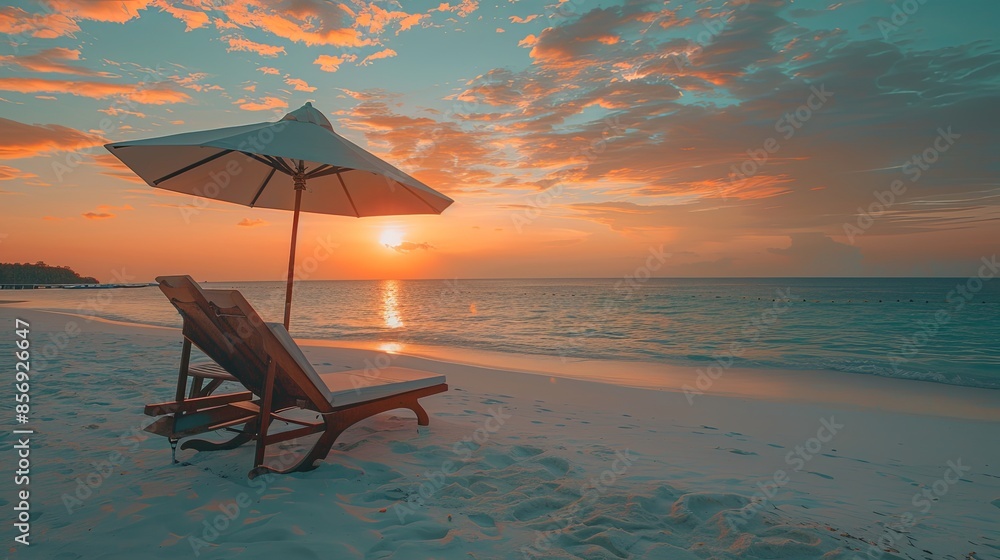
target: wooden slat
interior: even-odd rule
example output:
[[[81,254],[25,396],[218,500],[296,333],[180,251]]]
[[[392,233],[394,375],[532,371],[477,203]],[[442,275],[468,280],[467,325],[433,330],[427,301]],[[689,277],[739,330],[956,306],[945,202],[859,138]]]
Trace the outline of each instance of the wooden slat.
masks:
[[[145,428],[145,431],[173,439],[177,439],[216,430],[250,421],[257,417],[257,412],[233,405],[225,405],[178,417],[170,416],[163,417]]]
[[[194,377],[218,379],[229,381],[238,381],[235,377],[216,363],[197,363],[190,366],[188,373],[189,376]]]
[[[296,429],[280,432],[273,434],[267,435],[264,441],[264,445],[271,445],[275,443],[281,442],[308,436],[317,433],[324,431],[325,427],[325,423],[320,423]]]
[[[282,416],[275,412],[272,412],[271,416],[273,420],[294,424],[305,426],[322,425],[322,422],[317,423],[317,422],[306,421],[289,418]]]
[[[242,408],[248,411],[255,412],[255,413],[259,411],[259,406],[258,402],[254,401],[243,401],[231,403],[229,406]]]
[[[158,416],[180,412],[189,412],[231,403],[242,401],[248,401],[252,399],[252,392],[243,392],[188,399],[182,402],[166,402],[147,405],[144,410],[145,414],[151,416]]]

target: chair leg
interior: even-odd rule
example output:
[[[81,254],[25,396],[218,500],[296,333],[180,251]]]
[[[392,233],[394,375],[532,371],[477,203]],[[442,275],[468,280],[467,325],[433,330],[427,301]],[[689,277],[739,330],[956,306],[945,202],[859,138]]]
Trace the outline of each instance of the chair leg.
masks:
[[[329,453],[337,438],[342,434],[346,427],[339,427],[329,418],[326,422],[326,429],[314,445],[301,459],[290,467],[285,469],[277,469],[259,463],[248,474],[248,478],[252,480],[264,474],[286,474],[294,472],[304,472],[317,469],[317,462],[325,458]]]
[[[317,462],[325,458],[338,437],[348,428],[358,422],[380,413],[401,408],[413,410],[418,416],[418,425],[429,425],[429,417],[426,411],[418,402],[419,395],[408,395],[404,394],[333,413],[324,415],[326,428],[323,434],[303,458],[289,468],[283,469],[276,469],[262,464],[262,455],[255,463],[255,467],[247,474],[250,479],[269,473],[280,474],[309,471],[317,468]],[[262,438],[258,443],[258,450],[263,451]]]
[[[257,435],[257,443],[255,451],[254,468],[262,466],[265,454],[267,433],[270,423],[272,410],[271,409],[277,365],[273,360],[269,360],[268,370],[265,381],[264,392],[260,408]]]
[[[234,449],[254,439],[257,429],[257,421],[254,420],[247,423],[243,429],[234,437],[228,440],[221,442],[212,442],[207,440],[195,439],[186,440],[180,447],[182,450],[193,449],[200,452],[204,451],[225,450]]]
[[[192,346],[191,340],[185,336],[183,341],[182,350],[181,361],[178,374],[178,382],[175,395],[176,402],[183,402],[185,396]]]
[[[419,403],[415,397],[411,405],[412,406],[407,407],[415,413],[417,417],[418,426],[425,426],[429,425],[429,416],[425,409]]]

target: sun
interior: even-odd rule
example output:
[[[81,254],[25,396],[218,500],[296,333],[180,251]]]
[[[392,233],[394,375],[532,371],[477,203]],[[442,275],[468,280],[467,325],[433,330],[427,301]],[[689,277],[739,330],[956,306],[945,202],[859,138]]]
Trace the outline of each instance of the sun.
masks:
[[[388,247],[395,247],[401,244],[403,240],[403,232],[397,229],[386,229],[381,232],[380,241],[381,244]]]

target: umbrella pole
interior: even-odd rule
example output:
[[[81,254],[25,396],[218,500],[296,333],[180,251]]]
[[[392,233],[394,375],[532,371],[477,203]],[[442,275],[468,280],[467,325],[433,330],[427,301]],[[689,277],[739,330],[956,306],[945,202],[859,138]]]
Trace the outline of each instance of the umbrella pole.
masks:
[[[298,175],[293,178],[295,186],[295,203],[291,236],[291,241],[287,277],[284,316],[283,323],[287,331],[289,327],[294,275],[294,266],[298,226],[302,193],[305,188],[305,178]]]

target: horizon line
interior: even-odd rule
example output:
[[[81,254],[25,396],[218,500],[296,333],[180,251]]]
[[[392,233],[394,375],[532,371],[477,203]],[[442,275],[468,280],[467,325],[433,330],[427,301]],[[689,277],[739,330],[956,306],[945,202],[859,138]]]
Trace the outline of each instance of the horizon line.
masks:
[[[819,280],[840,279],[915,279],[962,279],[966,276],[669,276],[662,276],[636,280],[642,282],[653,280],[794,280],[815,279]],[[311,279],[295,280],[294,283],[311,282],[359,282],[382,281],[457,281],[480,280],[625,280],[630,279],[635,280],[633,276],[597,277],[565,277],[553,276],[551,277],[482,277],[422,278],[381,278],[333,279]],[[226,280],[197,280],[201,283],[261,283],[276,282],[285,283],[287,279],[259,280],[242,280],[228,279]]]

